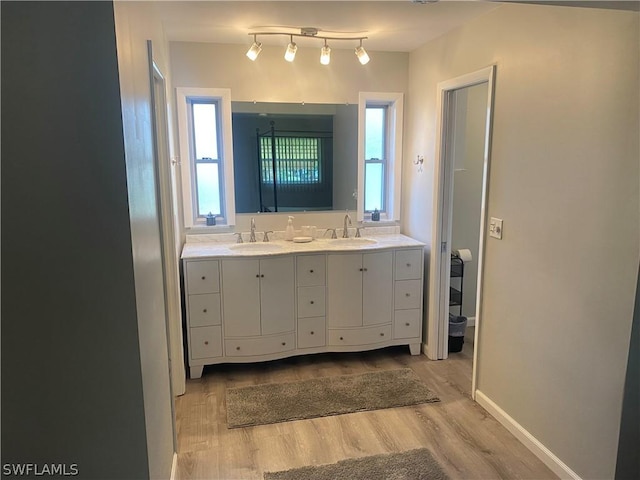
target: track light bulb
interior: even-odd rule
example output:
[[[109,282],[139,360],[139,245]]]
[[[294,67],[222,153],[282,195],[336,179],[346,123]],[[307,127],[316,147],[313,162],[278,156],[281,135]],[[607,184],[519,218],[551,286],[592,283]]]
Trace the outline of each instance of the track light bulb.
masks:
[[[355,49],[355,53],[358,59],[362,65],[363,65],[367,64],[370,60],[370,58],[366,51],[362,45],[361,45]]]
[[[285,60],[289,62],[293,62],[294,59],[297,51],[297,47],[296,43],[293,42],[293,37],[291,37],[291,40],[287,47],[287,49],[284,56]]]
[[[261,51],[262,47],[261,43],[256,41],[256,36],[254,36],[254,42],[250,48],[247,52],[246,55],[250,60],[255,61]]]
[[[326,44],[325,40],[325,45],[322,47],[321,52],[320,63],[323,65],[328,65],[330,62],[330,55],[331,51],[330,47]]]

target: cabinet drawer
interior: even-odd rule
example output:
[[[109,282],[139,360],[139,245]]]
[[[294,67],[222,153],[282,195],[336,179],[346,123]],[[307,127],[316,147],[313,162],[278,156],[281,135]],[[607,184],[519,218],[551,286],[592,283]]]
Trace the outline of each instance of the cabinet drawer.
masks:
[[[268,337],[259,337],[243,339],[225,339],[225,346],[226,356],[232,357],[245,356],[254,356],[278,353],[293,350],[295,347],[295,340],[294,333]]]
[[[409,310],[398,310],[395,312],[394,325],[394,338],[398,339],[405,338],[414,338],[420,336],[421,309],[411,309]]]
[[[421,298],[421,294],[420,290],[421,284],[420,280],[405,280],[403,281],[395,281],[395,292],[394,296],[395,300],[395,310],[404,309],[416,309],[420,308]]]
[[[316,317],[314,318],[304,318],[298,320],[298,333],[297,331],[298,348],[305,348],[320,347],[326,345],[326,322],[325,317]]]
[[[395,252],[395,280],[421,279],[422,275],[422,251],[417,249],[412,250],[400,250]]]
[[[298,287],[298,318],[313,317],[325,316],[325,286],[316,286],[312,287]]]
[[[366,345],[390,341],[392,338],[391,325],[384,325],[384,326],[350,329],[333,329],[329,330],[329,344],[337,346],[342,345],[349,346]]]
[[[299,286],[316,286],[325,285],[325,269],[326,259],[325,255],[309,255],[305,256],[297,256],[296,264],[297,284]]]
[[[220,294],[218,293],[212,294],[189,295],[188,301],[189,303],[189,327],[195,327],[221,325],[220,300]]]
[[[192,359],[198,359],[214,357],[218,357],[222,355],[222,335],[220,326],[211,326],[205,327],[190,328],[191,348],[190,354]]]
[[[186,263],[187,289],[188,294],[218,293],[220,291],[219,280],[219,261],[190,261]]]

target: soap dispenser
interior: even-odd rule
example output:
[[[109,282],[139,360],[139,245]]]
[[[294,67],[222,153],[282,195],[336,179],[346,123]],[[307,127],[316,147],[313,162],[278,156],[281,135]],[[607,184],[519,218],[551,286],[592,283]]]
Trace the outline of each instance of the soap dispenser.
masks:
[[[288,223],[285,232],[285,240],[290,241],[292,241],[295,235],[295,233],[293,225],[293,216],[289,216],[288,219]]]

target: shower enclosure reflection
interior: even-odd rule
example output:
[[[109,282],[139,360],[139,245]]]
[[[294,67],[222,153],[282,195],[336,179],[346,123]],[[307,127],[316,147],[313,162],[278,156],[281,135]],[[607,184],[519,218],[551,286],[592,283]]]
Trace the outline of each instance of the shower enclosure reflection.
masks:
[[[351,210],[356,208],[355,192],[357,184],[357,105],[299,104],[232,102],[233,139],[236,213],[300,211]]]

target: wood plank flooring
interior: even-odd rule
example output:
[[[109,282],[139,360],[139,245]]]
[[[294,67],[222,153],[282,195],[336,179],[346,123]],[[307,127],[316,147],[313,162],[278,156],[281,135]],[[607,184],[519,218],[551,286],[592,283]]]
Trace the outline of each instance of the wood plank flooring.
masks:
[[[473,343],[473,328],[468,328],[463,352],[451,354],[449,360],[431,361],[424,356],[411,356],[407,347],[397,347],[362,353],[312,355],[252,365],[222,365],[206,367],[201,379],[187,381],[186,393],[176,400],[178,450],[178,480],[203,479],[262,479],[264,471],[276,471],[309,465],[333,463],[343,459],[427,447],[451,479],[557,479],[550,470],[481,407],[470,399]],[[326,376],[358,373],[403,367],[412,368],[428,387],[438,395],[442,402],[244,428],[226,429],[225,388],[297,380]]]

